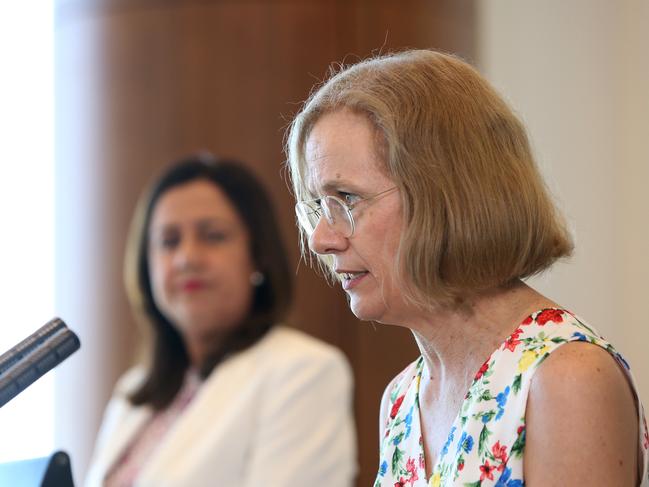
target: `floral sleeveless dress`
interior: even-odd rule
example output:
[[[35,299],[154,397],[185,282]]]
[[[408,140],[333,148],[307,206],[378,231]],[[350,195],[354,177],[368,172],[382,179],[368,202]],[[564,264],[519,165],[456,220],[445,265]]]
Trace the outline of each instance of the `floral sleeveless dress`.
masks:
[[[524,486],[523,461],[525,441],[525,410],[530,383],[536,367],[555,349],[565,342],[584,341],[601,346],[615,358],[633,381],[627,363],[615,349],[580,319],[567,311],[559,309],[546,309],[529,315],[478,370],[432,471],[431,478],[427,480],[419,414],[419,385],[424,367],[423,358],[419,358],[400,374],[390,394],[390,413],[381,445],[379,469],[374,487],[427,487],[472,486],[520,487]],[[638,401],[640,424],[640,443],[644,468],[642,487],[649,484],[647,465],[649,458],[649,433],[642,405]]]

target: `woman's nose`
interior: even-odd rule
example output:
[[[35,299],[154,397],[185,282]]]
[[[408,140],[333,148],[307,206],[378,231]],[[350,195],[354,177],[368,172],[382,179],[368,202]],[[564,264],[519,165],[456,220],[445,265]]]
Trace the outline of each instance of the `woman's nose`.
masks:
[[[319,220],[319,221],[314,230],[309,237],[308,244],[311,251],[317,254],[325,255],[339,252],[345,249],[347,245],[347,239],[334,230],[324,217]]]
[[[198,243],[194,239],[184,238],[175,253],[174,260],[176,264],[179,268],[184,268],[196,266],[196,263],[200,261],[200,249]]]

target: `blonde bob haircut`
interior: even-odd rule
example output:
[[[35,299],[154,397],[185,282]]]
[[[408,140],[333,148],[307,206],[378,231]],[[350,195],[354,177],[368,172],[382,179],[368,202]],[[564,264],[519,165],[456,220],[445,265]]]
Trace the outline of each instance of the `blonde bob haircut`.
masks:
[[[306,142],[313,127],[324,114],[344,109],[366,116],[377,130],[377,150],[388,174],[400,191],[404,220],[395,268],[402,281],[406,298],[425,306],[462,302],[468,296],[498,288],[540,272],[560,258],[571,255],[573,245],[562,218],[555,209],[535,163],[524,127],[506,103],[475,69],[455,56],[429,50],[410,50],[372,58],[341,69],[311,94],[289,127],[287,137],[288,164],[295,197],[298,201],[318,197],[307,190],[308,169],[305,157]],[[326,256],[318,256],[331,273]]]

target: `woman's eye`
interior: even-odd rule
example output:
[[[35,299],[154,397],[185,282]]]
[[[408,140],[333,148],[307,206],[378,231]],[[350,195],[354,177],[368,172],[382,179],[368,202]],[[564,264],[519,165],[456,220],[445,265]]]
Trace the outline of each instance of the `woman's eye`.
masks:
[[[359,196],[355,194],[351,193],[342,192],[341,191],[340,196],[347,205],[351,206],[359,200]]]
[[[216,243],[221,242],[227,240],[229,236],[226,232],[214,230],[204,232],[203,237],[207,242]]]
[[[179,237],[175,236],[162,236],[157,240],[157,244],[160,248],[164,249],[169,250],[173,249],[177,247],[180,241]]]

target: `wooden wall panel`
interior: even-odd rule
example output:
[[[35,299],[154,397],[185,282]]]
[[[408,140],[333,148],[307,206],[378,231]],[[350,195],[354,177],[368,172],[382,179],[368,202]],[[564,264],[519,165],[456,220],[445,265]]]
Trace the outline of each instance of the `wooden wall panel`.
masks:
[[[117,376],[129,365],[137,338],[122,288],[121,269],[125,236],[138,193],[157,169],[180,156],[199,150],[240,158],[253,167],[268,186],[281,218],[281,225],[297,275],[296,301],[289,322],[342,348],[353,365],[356,382],[356,415],[360,446],[358,485],[370,485],[377,469],[378,404],[382,390],[389,379],[417,355],[416,346],[407,330],[358,322],[349,311],[342,291],[327,284],[299,258],[292,202],[282,169],[284,127],[316,82],[323,79],[331,62],[345,60],[350,62],[374,52],[405,47],[437,47],[471,57],[473,48],[473,1],[299,1],[173,1],[167,0],[57,1],[56,79],[57,83],[57,235],[57,310],[82,337],[83,347],[75,368],[69,366],[57,379],[58,445],[71,451],[78,481],[83,476],[103,405]]]

